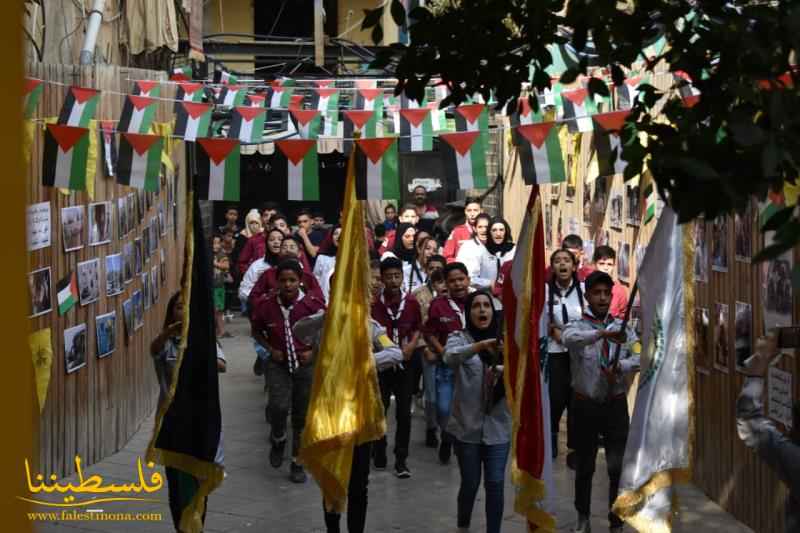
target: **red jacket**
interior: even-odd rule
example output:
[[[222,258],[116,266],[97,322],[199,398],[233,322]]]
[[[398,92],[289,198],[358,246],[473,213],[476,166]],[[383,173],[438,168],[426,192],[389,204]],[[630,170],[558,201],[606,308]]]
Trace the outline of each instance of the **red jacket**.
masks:
[[[251,291],[248,300],[248,308],[255,309],[258,305],[260,300],[267,298],[273,295],[278,290],[277,277],[277,271],[276,267],[271,267],[262,273],[258,280]],[[315,276],[308,270],[304,270],[301,279],[301,289],[308,295],[312,295],[316,298],[324,302],[324,297],[319,284]]]
[[[448,263],[455,261],[459,249],[463,242],[470,240],[472,238],[474,231],[472,227],[467,223],[454,227],[445,244],[443,254]]]
[[[419,303],[413,295],[409,294],[406,297],[406,301],[404,309],[396,322],[399,332],[399,338],[401,342],[407,340],[418,331],[420,331],[422,326],[421,320],[421,309]],[[389,337],[393,338],[395,324],[392,321],[389,313],[379,297],[373,301],[371,308],[371,317],[386,328]],[[389,304],[392,312],[396,314],[400,305],[399,301],[393,305]]]
[[[243,276],[247,271],[250,265],[256,260],[264,257],[266,249],[266,243],[265,234],[261,233],[253,236],[248,239],[239,254],[237,265],[240,276]]]
[[[463,329],[461,319],[458,314],[450,305],[450,298],[446,296],[437,296],[431,303],[429,310],[428,319],[424,326],[424,332],[429,335],[436,337],[440,344],[444,346],[450,333]],[[463,312],[464,308],[464,302],[453,300]]]
[[[626,288],[619,283],[615,283],[612,289],[612,296],[609,313],[616,318],[623,319],[627,308],[628,300],[628,293]]]
[[[256,303],[251,316],[251,324],[257,330],[263,332],[270,346],[285,353],[287,352],[287,338],[284,318],[278,298],[278,294],[274,293]],[[289,313],[289,321],[292,327],[299,320],[325,309],[324,301],[312,294],[307,294],[300,300],[295,302]],[[311,347],[299,341],[297,337],[293,335],[293,344],[296,351],[305,351],[310,349]]]

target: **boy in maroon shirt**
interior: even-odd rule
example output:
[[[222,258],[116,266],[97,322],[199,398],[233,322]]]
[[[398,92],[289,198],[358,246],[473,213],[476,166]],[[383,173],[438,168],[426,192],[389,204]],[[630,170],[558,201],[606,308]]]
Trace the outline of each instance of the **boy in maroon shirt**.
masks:
[[[445,265],[444,272],[448,294],[436,298],[431,302],[428,319],[424,326],[424,332],[429,351],[436,359],[438,363],[435,371],[437,416],[442,436],[439,452],[439,459],[442,464],[448,464],[452,449],[452,438],[445,430],[449,416],[454,387],[454,377],[453,370],[443,363],[442,357],[448,336],[453,332],[463,329],[465,324],[464,307],[470,284],[467,268],[463,263],[455,262]]]

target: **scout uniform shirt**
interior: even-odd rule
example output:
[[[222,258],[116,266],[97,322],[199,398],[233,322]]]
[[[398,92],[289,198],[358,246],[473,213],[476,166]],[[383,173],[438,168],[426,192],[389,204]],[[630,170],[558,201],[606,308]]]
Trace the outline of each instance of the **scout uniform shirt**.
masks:
[[[424,331],[428,334],[436,337],[439,342],[443,347],[446,345],[449,334],[453,332],[462,330],[465,324],[464,305],[463,301],[459,302],[445,295],[436,298],[431,302],[428,319],[424,326]]]
[[[421,311],[419,303],[413,295],[403,292],[398,300],[393,303],[388,303],[383,290],[379,297],[374,300],[371,307],[371,317],[385,328],[389,337],[396,345],[401,346],[412,337],[415,332],[420,331],[422,325],[421,320]]]

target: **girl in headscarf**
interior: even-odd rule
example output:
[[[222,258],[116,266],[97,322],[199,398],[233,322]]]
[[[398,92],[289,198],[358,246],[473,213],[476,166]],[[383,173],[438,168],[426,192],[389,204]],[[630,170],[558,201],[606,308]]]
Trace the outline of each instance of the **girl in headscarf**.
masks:
[[[237,264],[239,276],[243,276],[247,271],[253,262],[263,257],[265,252],[266,244],[263,233],[263,228],[260,215],[257,210],[253,209],[247,214],[245,230],[240,234],[248,238],[238,256]]]
[[[471,280],[474,286],[490,290],[496,297],[500,297],[499,291],[495,288],[503,265],[513,259],[516,247],[511,236],[511,230],[507,222],[503,218],[496,217],[491,220],[485,248],[487,252],[481,256],[479,275]]]
[[[402,223],[397,226],[396,237],[392,253],[403,262],[403,270],[404,280],[403,291],[411,292],[426,282],[426,276],[424,270],[418,260],[416,241],[416,230],[414,226],[408,223]]]

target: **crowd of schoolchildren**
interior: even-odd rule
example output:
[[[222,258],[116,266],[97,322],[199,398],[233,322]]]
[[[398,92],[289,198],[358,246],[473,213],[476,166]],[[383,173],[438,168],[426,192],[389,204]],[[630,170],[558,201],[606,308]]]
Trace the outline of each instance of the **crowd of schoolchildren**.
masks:
[[[503,373],[502,288],[516,250],[508,222],[485,214],[478,199],[467,197],[464,208],[465,222],[452,230],[445,241],[434,230],[439,210],[428,203],[424,186],[413,192],[413,202],[398,209],[389,204],[384,222],[365,229],[370,246],[373,334],[382,397],[387,414],[394,403],[393,469],[397,479],[411,478],[409,448],[413,407],[418,404],[424,413],[427,447],[435,449],[440,463],[446,466],[454,453],[462,479],[457,498],[457,528],[467,531],[479,487],[483,479],[487,533],[498,533],[502,527],[505,473],[510,450],[511,417],[505,395]],[[231,207],[213,238],[214,292],[218,336],[226,338],[225,321],[235,310],[244,313],[250,321],[255,357],[253,372],[264,377],[268,398],[265,415],[270,427],[270,464],[280,469],[288,455],[291,482],[304,483],[308,476],[296,460],[310,395],[316,347],[307,324],[319,322],[330,298],[341,230],[338,224],[328,226],[322,214],[303,210],[296,213],[294,230],[274,203],[246,213],[244,229],[238,226],[239,211]],[[551,411],[553,459],[558,458],[561,417],[567,411],[567,464],[576,471],[575,502],[578,518],[575,531],[588,533],[592,482],[598,445],[605,447],[610,483],[609,501],[613,502],[618,486],[628,426],[625,376],[638,370],[638,355],[629,351],[636,335],[630,328],[620,332],[620,319],[627,305],[626,289],[612,280],[616,259],[614,250],[603,245],[595,250],[591,267],[584,257],[581,238],[570,234],[550,257],[540,329],[546,348]],[[390,461],[388,438],[355,448],[347,512],[348,531],[363,531],[366,514],[366,485],[370,468],[385,469]],[[339,516],[325,513],[327,531],[339,531]],[[609,512],[611,531],[621,531],[621,520]]]

